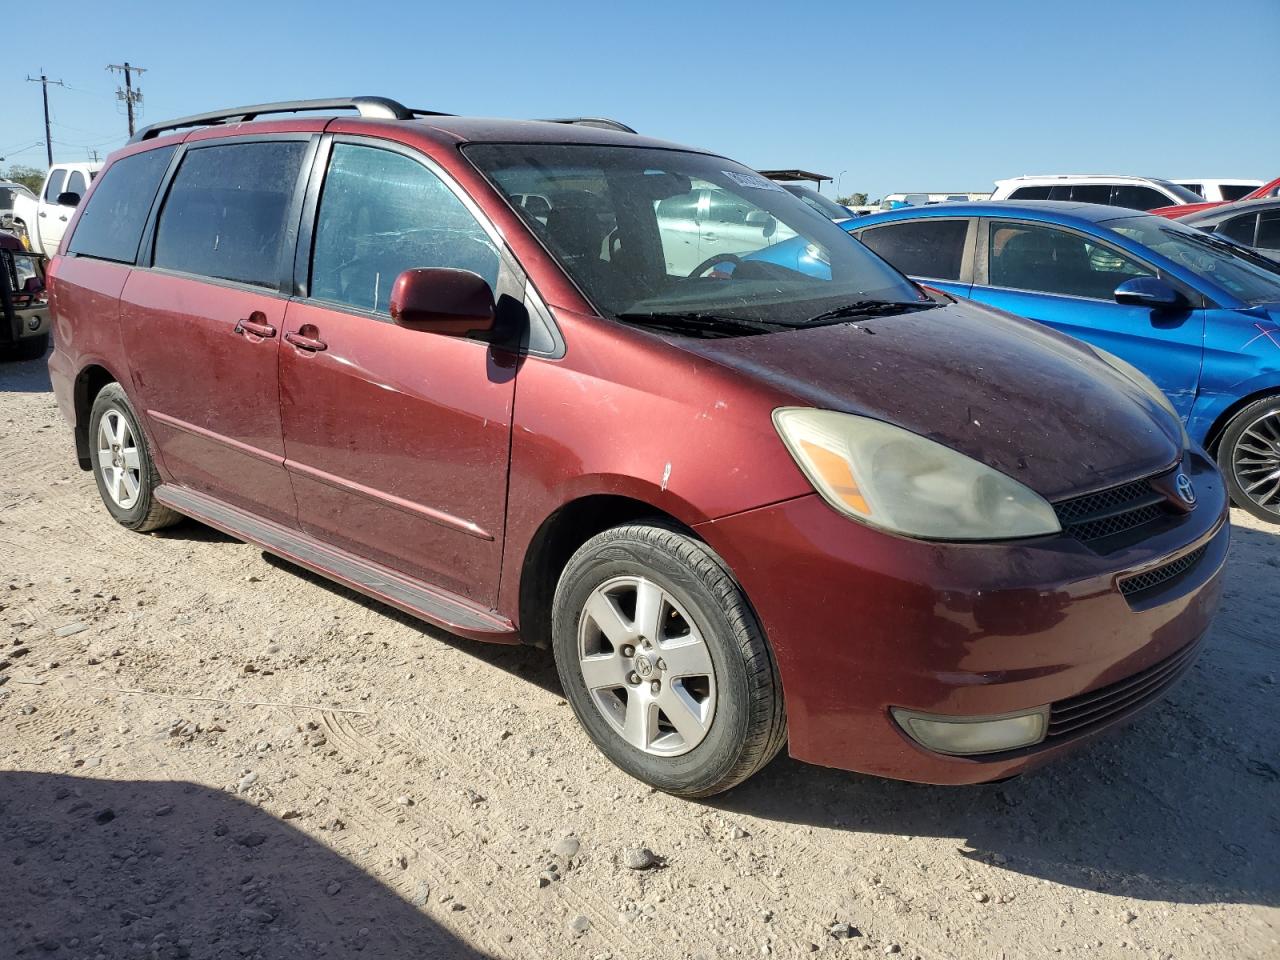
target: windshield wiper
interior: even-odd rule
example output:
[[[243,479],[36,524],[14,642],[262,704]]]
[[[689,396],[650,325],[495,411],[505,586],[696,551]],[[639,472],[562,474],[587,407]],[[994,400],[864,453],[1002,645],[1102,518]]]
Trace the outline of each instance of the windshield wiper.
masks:
[[[697,332],[714,335],[733,336],[770,333],[797,325],[780,321],[762,321],[696,312],[674,312],[670,313],[623,313],[615,315],[617,320],[651,329],[659,329],[679,333]]]
[[[822,325],[839,322],[846,319],[862,316],[882,316],[918,310],[929,309],[940,305],[933,302],[908,302],[868,299],[853,302],[816,315],[810,318],[801,325],[806,326]]]

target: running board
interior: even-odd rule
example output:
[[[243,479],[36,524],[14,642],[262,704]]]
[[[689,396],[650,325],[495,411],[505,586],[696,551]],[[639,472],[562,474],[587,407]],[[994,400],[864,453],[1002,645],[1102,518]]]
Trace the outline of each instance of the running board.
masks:
[[[171,484],[160,484],[155,489],[154,496],[160,502],[176,511],[241,540],[255,544],[264,550],[432,624],[470,639],[509,644],[519,643],[518,632],[511,621],[464,598],[436,588],[321,541],[305,533],[256,516],[208,495]]]

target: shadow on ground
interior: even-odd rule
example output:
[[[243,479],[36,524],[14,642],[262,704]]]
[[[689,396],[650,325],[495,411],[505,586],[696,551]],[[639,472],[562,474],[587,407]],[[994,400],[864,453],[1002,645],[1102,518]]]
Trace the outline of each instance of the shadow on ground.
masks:
[[[355,956],[396,959],[484,958],[397,894],[324,846],[263,811],[226,793],[185,782],[120,782],[21,772],[2,772],[0,780],[0,955],[7,957],[107,956],[170,960],[174,958],[345,958]]]
[[[1280,755],[1280,716],[1275,707],[1280,597],[1259,584],[1276,581],[1280,558],[1280,532],[1237,527],[1227,571],[1224,606],[1201,660],[1167,696],[1127,727],[1115,730],[1075,755],[1007,783],[970,787],[935,787],[903,783],[809,766],[783,756],[746,783],[708,805],[766,819],[862,833],[955,838],[968,856],[1035,878],[1142,899],[1200,903],[1280,904]],[[280,559],[264,555],[270,563],[497,668],[559,694],[561,689],[550,653],[528,647],[488,645],[460,639]]]
[[[41,359],[26,361],[13,361],[0,356],[0,392],[30,393],[51,392],[52,388],[48,368],[47,355]]]

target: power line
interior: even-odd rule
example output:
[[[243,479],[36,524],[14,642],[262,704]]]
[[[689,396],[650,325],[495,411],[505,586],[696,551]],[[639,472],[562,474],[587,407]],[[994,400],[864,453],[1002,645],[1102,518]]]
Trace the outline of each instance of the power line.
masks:
[[[45,140],[47,151],[48,166],[53,166],[53,155],[49,111],[48,92],[47,88],[50,83],[60,86],[66,86],[61,80],[51,81],[42,72],[38,79],[28,75],[26,79],[30,82],[40,82],[42,86],[45,132]]]
[[[105,67],[110,71],[123,73],[124,79],[124,88],[117,88],[117,98],[125,103],[127,111],[129,137],[133,136],[135,132],[135,104],[141,105],[143,98],[141,88],[135,89],[132,85],[132,73],[140,74],[146,72],[145,68],[133,66],[126,60],[123,64],[112,64]]]

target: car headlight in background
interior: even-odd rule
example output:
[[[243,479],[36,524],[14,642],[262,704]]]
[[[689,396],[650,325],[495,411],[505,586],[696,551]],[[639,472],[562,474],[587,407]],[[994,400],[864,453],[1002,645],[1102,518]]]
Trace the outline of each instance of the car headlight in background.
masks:
[[[1042,497],[1014,479],[951,449],[906,430],[871,418],[811,408],[778,408],[772,418],[785,445],[817,491],[832,507],[853,518],[905,536],[927,539],[966,541],[1000,540],[1053,534],[1062,530],[1055,511]]]
[[[1191,442],[1182,419],[1165,393],[1143,372],[1128,362],[1104,349],[1090,345],[1091,349],[1099,359],[1136,384],[1170,415],[1178,424],[1184,449],[1189,449]]]
[[[963,717],[930,715],[895,707],[890,710],[896,722],[917,743],[935,752],[960,756],[1000,752],[1033,745],[1043,740],[1047,732],[1049,708],[1045,706],[1017,713],[986,717]]]

